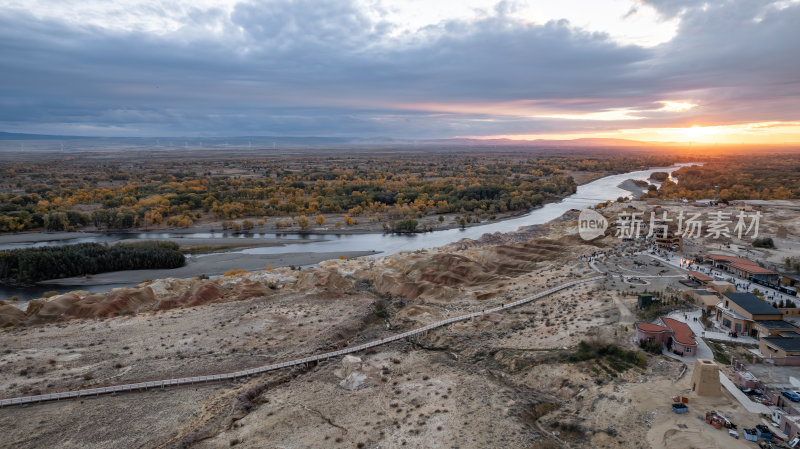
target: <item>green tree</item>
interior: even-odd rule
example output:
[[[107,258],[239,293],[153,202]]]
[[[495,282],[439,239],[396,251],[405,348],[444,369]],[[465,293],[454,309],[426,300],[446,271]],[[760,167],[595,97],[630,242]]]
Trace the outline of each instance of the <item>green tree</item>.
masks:
[[[405,219],[399,220],[394,222],[392,226],[393,232],[402,233],[412,233],[416,231],[418,224],[417,220],[411,219]]]

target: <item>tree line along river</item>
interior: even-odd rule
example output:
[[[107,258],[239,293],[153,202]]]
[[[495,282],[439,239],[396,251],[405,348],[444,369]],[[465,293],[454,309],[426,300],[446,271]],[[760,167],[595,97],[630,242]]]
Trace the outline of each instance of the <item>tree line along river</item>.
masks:
[[[19,242],[0,245],[0,250],[93,242],[102,243],[107,242],[189,238],[196,239],[230,239],[232,245],[240,238],[263,238],[286,240],[283,245],[238,249],[232,249],[225,252],[255,255],[262,254],[279,254],[305,252],[333,253],[348,251],[376,251],[379,256],[405,251],[441,246],[463,239],[477,239],[484,234],[513,232],[521,227],[542,224],[557,218],[572,209],[581,209],[609,200],[614,200],[621,196],[630,196],[630,192],[618,186],[627,180],[647,180],[653,171],[671,172],[691,162],[607,176],[579,186],[576,192],[560,201],[546,204],[523,215],[511,219],[483,224],[463,229],[452,229],[416,234],[386,234],[382,233],[317,235],[284,233],[264,233],[242,234],[211,232],[185,233],[169,232],[131,232],[84,236],[77,235],[59,239],[36,242]],[[65,292],[78,289],[99,292],[130,284],[105,284],[92,286],[46,285],[21,288],[0,286],[0,299],[15,296],[24,301],[40,297],[47,291]]]

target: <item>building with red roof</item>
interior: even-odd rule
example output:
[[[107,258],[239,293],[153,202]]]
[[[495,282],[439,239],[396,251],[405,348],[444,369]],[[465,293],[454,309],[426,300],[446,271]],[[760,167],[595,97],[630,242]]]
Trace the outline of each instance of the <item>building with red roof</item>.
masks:
[[[704,256],[704,262],[709,263],[715,268],[725,271],[743,279],[749,279],[753,277],[775,284],[780,282],[781,276],[778,272],[762,267],[757,263],[747,259],[731,256],[712,254]]]
[[[715,280],[713,278],[705,274],[695,271],[690,271],[687,273],[689,278],[690,279],[697,282],[702,286],[704,286],[711,282]]]
[[[696,356],[697,352],[697,343],[690,327],[685,323],[669,318],[663,318],[661,321],[664,325],[649,323],[635,323],[636,333],[635,340],[637,343],[649,340],[658,342],[666,345],[667,349],[679,355],[691,357]]]

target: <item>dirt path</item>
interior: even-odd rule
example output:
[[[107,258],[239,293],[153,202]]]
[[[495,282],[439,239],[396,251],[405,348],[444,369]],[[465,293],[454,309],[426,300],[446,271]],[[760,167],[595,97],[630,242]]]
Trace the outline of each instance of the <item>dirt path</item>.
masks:
[[[620,315],[619,319],[619,323],[625,325],[632,325],[635,321],[635,317],[628,307],[622,300],[619,296],[615,294],[613,298],[615,304],[618,308]]]

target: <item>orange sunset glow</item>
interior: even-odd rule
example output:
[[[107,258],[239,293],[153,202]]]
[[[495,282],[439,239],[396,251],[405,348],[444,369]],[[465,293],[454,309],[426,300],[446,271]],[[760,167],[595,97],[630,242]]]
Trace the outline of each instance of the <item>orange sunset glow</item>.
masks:
[[[627,139],[647,142],[676,143],[723,144],[791,144],[800,142],[800,122],[760,122],[731,125],[694,125],[686,127],[654,128],[631,128],[591,133],[527,134],[484,136],[469,136],[478,139],[544,140],[567,140],[589,138],[602,138]]]

